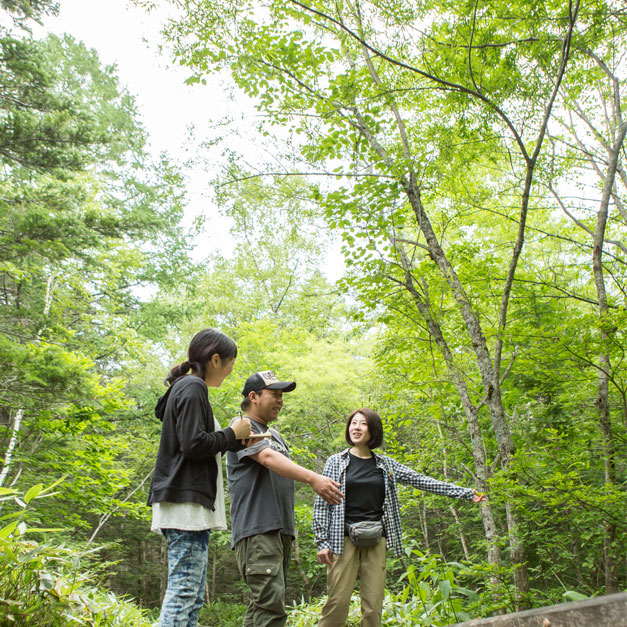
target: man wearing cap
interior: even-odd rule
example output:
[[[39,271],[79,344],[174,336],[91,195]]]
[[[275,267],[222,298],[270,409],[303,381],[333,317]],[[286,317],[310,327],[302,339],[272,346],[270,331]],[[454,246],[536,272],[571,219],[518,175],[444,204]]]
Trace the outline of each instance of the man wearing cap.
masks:
[[[294,510],[294,480],[306,483],[329,504],[339,504],[343,498],[337,482],[305,468],[291,461],[287,444],[278,432],[267,425],[276,419],[283,404],[283,394],[295,390],[296,382],[280,381],[270,370],[252,374],[245,383],[241,407],[251,424],[251,436],[242,450],[227,453],[227,470],[231,505],[232,546],[235,550],[240,573],[252,592],[243,627],[282,627],[288,618],[285,609],[285,583],[290,560],[292,539],[295,535]]]

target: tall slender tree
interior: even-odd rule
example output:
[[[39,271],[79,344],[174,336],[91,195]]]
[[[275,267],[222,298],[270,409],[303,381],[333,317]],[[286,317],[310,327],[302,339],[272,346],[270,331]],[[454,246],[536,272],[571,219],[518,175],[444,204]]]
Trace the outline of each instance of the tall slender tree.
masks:
[[[271,125],[281,124],[295,133],[291,160],[282,166],[285,173],[325,174],[335,182],[317,186],[316,197],[326,213],[329,224],[344,231],[348,265],[360,269],[353,285],[372,300],[374,293],[392,293],[394,284],[407,293],[443,358],[466,415],[478,489],[485,489],[494,468],[507,472],[516,450],[500,388],[516,357],[515,347],[506,345],[510,305],[533,204],[546,161],[547,132],[553,122],[558,94],[582,68],[584,49],[595,50],[609,38],[618,41],[624,31],[608,27],[608,17],[617,15],[612,2],[583,7],[578,2],[502,5],[352,1],[331,3],[290,1],[286,3],[181,2],[182,18],[165,33],[175,55],[191,69],[191,81],[227,65],[236,83],[257,103]],[[490,311],[484,312],[468,266],[477,256],[464,254],[474,232],[489,221],[498,228],[511,254],[500,257],[493,270],[501,277],[499,288],[491,284]],[[505,502],[511,565],[521,605],[529,589],[525,550],[518,531],[520,522],[513,502]],[[491,563],[498,564],[499,529],[490,506],[482,510]],[[483,410],[487,412],[500,464],[488,461]],[[443,284],[456,312],[441,316],[433,299]]]

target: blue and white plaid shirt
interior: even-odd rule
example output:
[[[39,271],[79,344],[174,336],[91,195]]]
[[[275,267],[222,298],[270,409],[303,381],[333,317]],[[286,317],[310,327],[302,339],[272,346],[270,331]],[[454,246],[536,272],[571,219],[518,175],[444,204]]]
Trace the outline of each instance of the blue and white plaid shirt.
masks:
[[[377,467],[383,470],[385,493],[382,522],[387,540],[387,546],[391,548],[396,556],[402,555],[402,532],[399,504],[396,483],[410,485],[418,489],[440,495],[461,499],[472,500],[474,489],[461,487],[451,483],[443,482],[421,474],[387,456],[373,452]],[[329,505],[318,495],[315,499],[312,524],[314,536],[319,551],[328,548],[335,554],[343,553],[345,504]],[[349,459],[349,448],[328,458],[324,469],[323,474],[338,482],[342,493],[346,493],[345,477]]]

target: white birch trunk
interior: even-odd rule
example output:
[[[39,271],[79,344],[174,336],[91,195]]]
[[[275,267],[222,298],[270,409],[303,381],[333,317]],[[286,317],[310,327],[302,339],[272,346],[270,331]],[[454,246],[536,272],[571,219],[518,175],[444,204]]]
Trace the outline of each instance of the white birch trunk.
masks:
[[[0,472],[0,487],[2,487],[8,476],[11,465],[13,453],[16,445],[23,417],[23,409],[19,408],[14,416],[10,440],[4,457],[2,469]]]

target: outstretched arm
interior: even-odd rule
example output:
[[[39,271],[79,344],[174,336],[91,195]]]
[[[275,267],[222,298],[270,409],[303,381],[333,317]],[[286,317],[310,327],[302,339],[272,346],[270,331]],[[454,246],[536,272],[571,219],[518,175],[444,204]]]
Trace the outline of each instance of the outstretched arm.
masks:
[[[295,463],[282,454],[268,447],[256,454],[249,457],[270,470],[280,475],[293,480],[308,484],[316,493],[330,505],[339,504],[343,498],[343,494],[339,490],[339,484],[331,479],[307,469]]]
[[[454,484],[441,481],[426,475],[421,474],[406,466],[392,459],[392,463],[396,480],[400,483],[413,486],[418,489],[438,495],[461,499],[470,500],[476,503],[486,500],[486,494],[481,494],[471,488],[465,488]]]

